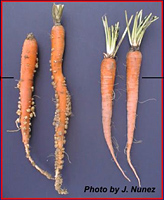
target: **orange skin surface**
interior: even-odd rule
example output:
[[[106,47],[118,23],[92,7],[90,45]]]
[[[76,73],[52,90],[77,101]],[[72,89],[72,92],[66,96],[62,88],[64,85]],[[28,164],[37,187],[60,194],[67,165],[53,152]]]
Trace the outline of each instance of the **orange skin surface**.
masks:
[[[142,59],[142,55],[140,51],[129,51],[127,55],[126,61],[127,71],[127,144],[126,148],[127,152],[127,160],[135,175],[138,180],[139,186],[141,186],[140,180],[131,162],[130,155],[132,145],[134,136],[135,125],[137,108],[138,98],[139,82],[139,78],[141,65]]]
[[[65,85],[65,79],[62,72],[62,62],[65,44],[65,33],[64,29],[62,25],[58,25],[60,26],[53,26],[51,33],[51,41],[52,45],[51,52],[51,63],[52,75],[56,86],[55,91],[58,97],[59,103],[57,107],[58,110],[59,108],[59,114],[60,122],[56,132],[56,136],[58,136],[60,131],[63,134],[61,135],[59,136],[62,137],[60,141],[58,141],[58,147],[61,148],[63,147],[63,139],[65,127],[66,113],[66,106],[67,102],[66,101],[66,97],[67,89]]]
[[[22,140],[24,144],[28,144],[29,143],[30,131],[29,132],[30,125],[29,127],[30,119],[30,115],[31,111],[27,113],[27,109],[31,109],[32,97],[32,88],[33,84],[34,72],[37,61],[37,43],[35,38],[31,38],[33,39],[26,39],[24,42],[22,50],[21,63],[21,68],[20,83],[19,81],[20,87],[19,85],[20,93],[21,111],[20,120],[22,135]]]
[[[112,104],[113,96],[114,86],[116,71],[116,63],[115,59],[111,58],[104,58],[101,64],[101,86],[102,104],[102,120],[104,135],[105,139],[111,154],[117,166],[120,170],[124,177],[129,181],[131,180],[126,176],[124,172],[120,166],[116,158],[114,151],[112,142],[111,129],[112,110]]]

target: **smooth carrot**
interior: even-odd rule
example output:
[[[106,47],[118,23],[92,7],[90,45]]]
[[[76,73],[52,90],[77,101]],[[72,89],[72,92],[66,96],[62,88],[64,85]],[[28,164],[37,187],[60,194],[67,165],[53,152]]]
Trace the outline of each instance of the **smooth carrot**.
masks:
[[[65,150],[64,145],[66,142],[65,135],[67,131],[68,125],[69,116],[71,115],[71,98],[67,88],[65,78],[62,71],[62,66],[63,56],[65,44],[65,33],[64,28],[61,24],[61,19],[64,6],[65,5],[57,5],[53,4],[52,13],[54,24],[51,31],[51,62],[52,80],[52,84],[55,90],[56,108],[56,110],[54,119],[53,124],[55,127],[55,133],[54,138],[56,151],[55,152],[55,188],[58,192],[60,194],[66,194],[68,193],[66,189],[62,189],[61,187],[63,182],[63,177],[62,179],[61,171],[63,167]]]
[[[31,128],[31,120],[33,116],[37,116],[35,114],[35,104],[34,99],[32,96],[32,94],[34,90],[33,82],[34,76],[35,71],[36,73],[36,68],[38,68],[38,64],[37,51],[38,47],[37,46],[37,42],[33,34],[31,33],[30,32],[25,40],[23,45],[21,59],[21,63],[20,80],[17,85],[17,87],[20,91],[20,95],[18,103],[18,109],[16,113],[17,113],[19,117],[17,118],[16,123],[18,130],[21,130],[22,136],[22,141],[24,145],[26,154],[26,156],[32,165],[34,167],[42,174],[48,178],[54,180],[54,178],[47,172],[43,170],[35,163],[30,154],[30,148],[29,144],[31,135],[30,136]],[[13,131],[8,131],[11,132]]]
[[[118,162],[115,155],[112,142],[111,124],[112,114],[112,109],[114,85],[116,72],[116,62],[115,57],[119,47],[127,31],[127,27],[125,30],[120,41],[116,47],[116,44],[119,33],[119,22],[113,26],[109,27],[108,25],[107,18],[106,16],[102,18],[105,32],[106,40],[106,53],[104,53],[104,58],[101,64],[101,85],[102,105],[102,120],[104,135],[107,144],[113,159],[119,169],[125,178],[129,181],[131,180],[126,176],[126,175],[121,167]],[[131,18],[130,22],[132,20],[132,16]]]
[[[131,46],[130,50],[127,54],[126,60],[127,78],[126,83],[127,81],[127,144],[126,146],[127,160],[138,181],[139,187],[141,187],[141,182],[139,177],[133,165],[132,164],[130,154],[132,146],[134,135],[136,116],[138,99],[139,81],[140,71],[142,59],[142,55],[139,49],[141,44],[142,39],[146,30],[151,23],[158,19],[158,17],[154,16],[153,17],[151,13],[143,19],[142,18],[142,9],[139,13],[137,12],[135,16],[133,28],[132,33],[130,33],[130,29],[129,28],[127,14],[125,10],[125,14],[128,31],[129,41]]]

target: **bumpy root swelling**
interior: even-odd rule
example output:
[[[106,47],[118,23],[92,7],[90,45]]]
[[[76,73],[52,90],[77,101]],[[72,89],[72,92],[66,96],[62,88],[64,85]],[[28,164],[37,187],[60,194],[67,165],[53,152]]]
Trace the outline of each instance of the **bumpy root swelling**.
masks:
[[[34,90],[33,82],[34,74],[35,73],[37,68],[38,68],[37,47],[37,42],[33,34],[31,33],[30,32],[25,40],[23,45],[21,59],[21,65],[20,80],[17,85],[17,87],[20,91],[20,95],[18,103],[18,109],[16,113],[19,117],[16,121],[16,126],[21,130],[22,136],[22,141],[24,145],[26,154],[26,156],[32,165],[34,167],[42,174],[48,178],[54,180],[54,178],[47,172],[43,170],[37,165],[35,163],[33,159],[31,158],[30,153],[29,146],[31,126],[31,120],[33,116],[37,116],[35,114],[35,104],[34,99],[32,96],[32,94]]]
[[[55,126],[55,132],[56,132],[54,136],[55,146],[56,150],[55,151],[55,188],[58,192],[60,194],[66,194],[68,193],[66,189],[61,189],[62,183],[63,181],[62,176],[60,173],[60,172],[63,168],[64,160],[63,161],[64,157],[65,150],[64,145],[66,142],[65,135],[67,130],[69,117],[71,114],[71,107],[70,96],[67,90],[66,93],[66,111],[64,112],[65,116],[65,122],[63,123],[61,119],[60,121],[60,115],[62,116],[62,112],[60,113],[60,109],[58,105],[60,104],[60,100],[58,98],[56,93],[55,97],[56,95],[56,110],[54,119],[53,123]],[[62,127],[63,125],[64,123],[64,128]],[[63,98],[62,96],[61,98]]]
[[[63,27],[60,22],[63,9],[63,5],[57,5],[53,4],[52,12],[53,20],[55,24],[52,28],[51,33],[51,41],[52,45],[51,52],[51,59],[50,63],[51,67],[50,71],[52,72],[52,84],[54,88],[55,92],[55,96],[56,108],[55,116],[53,122],[54,127],[55,125],[55,133],[54,137],[55,147],[56,148],[55,153],[55,184],[55,188],[59,194],[68,194],[67,190],[60,187],[62,187],[63,179],[61,173],[62,168],[63,170],[64,156],[64,151],[65,153],[64,145],[66,142],[65,135],[68,127],[68,123],[69,117],[71,114],[71,100],[70,95],[67,89],[65,78],[63,75],[62,70],[62,65],[63,55],[65,43],[64,38],[65,40],[65,32]]]

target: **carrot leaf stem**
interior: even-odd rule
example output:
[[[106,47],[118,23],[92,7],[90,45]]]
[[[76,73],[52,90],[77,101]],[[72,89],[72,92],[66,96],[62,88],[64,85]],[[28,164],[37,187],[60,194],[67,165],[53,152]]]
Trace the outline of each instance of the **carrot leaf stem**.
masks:
[[[127,26],[123,33],[121,38],[116,47],[114,52],[114,56],[115,56],[124,38],[128,30]],[[133,15],[132,15],[129,21],[128,25],[130,25],[131,21],[132,21]]]
[[[34,33],[29,33],[26,38],[28,40],[33,40],[35,38],[33,34]]]
[[[106,58],[107,57],[114,57],[113,53],[114,53],[116,45],[116,42],[118,38],[119,32],[119,22],[116,23],[114,27],[113,24],[110,28],[108,25],[108,21],[106,16],[103,16],[102,19],[104,27],[106,42],[106,54],[104,54]]]
[[[137,47],[139,48],[141,44],[144,34],[146,30],[150,25],[152,23],[158,19],[160,17],[154,16],[153,16],[151,12],[150,14],[146,16],[142,19],[142,15],[143,11],[141,9],[138,13],[137,11],[134,19],[134,21],[132,31],[133,32],[130,32],[129,23],[128,25],[128,20],[127,11],[125,11],[125,18],[127,26],[128,32],[129,41],[131,46],[133,47]]]
[[[117,45],[116,45],[119,34],[119,22],[118,22],[113,26],[112,24],[110,28],[108,25],[108,21],[106,16],[103,16],[102,19],[104,27],[106,42],[106,53],[104,53],[104,57],[109,58],[107,57],[113,58],[115,57],[118,50],[125,36],[127,31],[128,31],[128,30],[127,26],[120,40]],[[129,26],[133,17],[132,15],[128,23]]]
[[[56,26],[59,25],[61,25],[61,20],[64,7],[64,5],[62,4],[58,4],[57,6],[54,2],[52,9],[52,15],[54,23]]]

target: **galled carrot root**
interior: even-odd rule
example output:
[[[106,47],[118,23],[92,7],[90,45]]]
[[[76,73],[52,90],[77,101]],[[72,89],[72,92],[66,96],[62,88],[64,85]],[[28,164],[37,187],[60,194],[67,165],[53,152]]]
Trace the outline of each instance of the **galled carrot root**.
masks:
[[[61,187],[63,182],[63,177],[62,179],[61,171],[63,167],[65,150],[64,145],[66,142],[65,136],[68,126],[69,117],[71,114],[71,98],[66,86],[65,77],[63,76],[62,69],[62,65],[63,57],[65,42],[65,32],[63,27],[60,23],[64,5],[57,5],[53,4],[52,13],[53,19],[55,24],[52,28],[51,33],[51,47],[52,45],[51,52],[51,65],[52,77],[51,75],[52,80],[52,84],[55,90],[56,108],[55,116],[54,119],[53,124],[55,127],[55,133],[54,138],[56,151],[55,152],[55,188],[58,192],[60,194],[66,194],[68,193],[66,189],[62,189]]]
[[[34,99],[32,96],[32,94],[34,90],[33,82],[34,74],[35,73],[37,68],[38,68],[37,47],[37,42],[33,34],[31,33],[30,32],[25,40],[23,45],[21,59],[21,63],[20,80],[17,85],[17,87],[20,91],[20,95],[18,103],[18,109],[16,113],[17,113],[19,117],[16,121],[16,123],[18,130],[21,130],[22,136],[22,141],[24,145],[26,154],[26,156],[32,165],[34,167],[43,175],[47,177],[49,179],[54,180],[54,178],[47,172],[43,170],[37,165],[36,164],[32,158],[31,159],[29,146],[31,127],[31,120],[33,116],[37,116],[35,114],[35,104]]]

